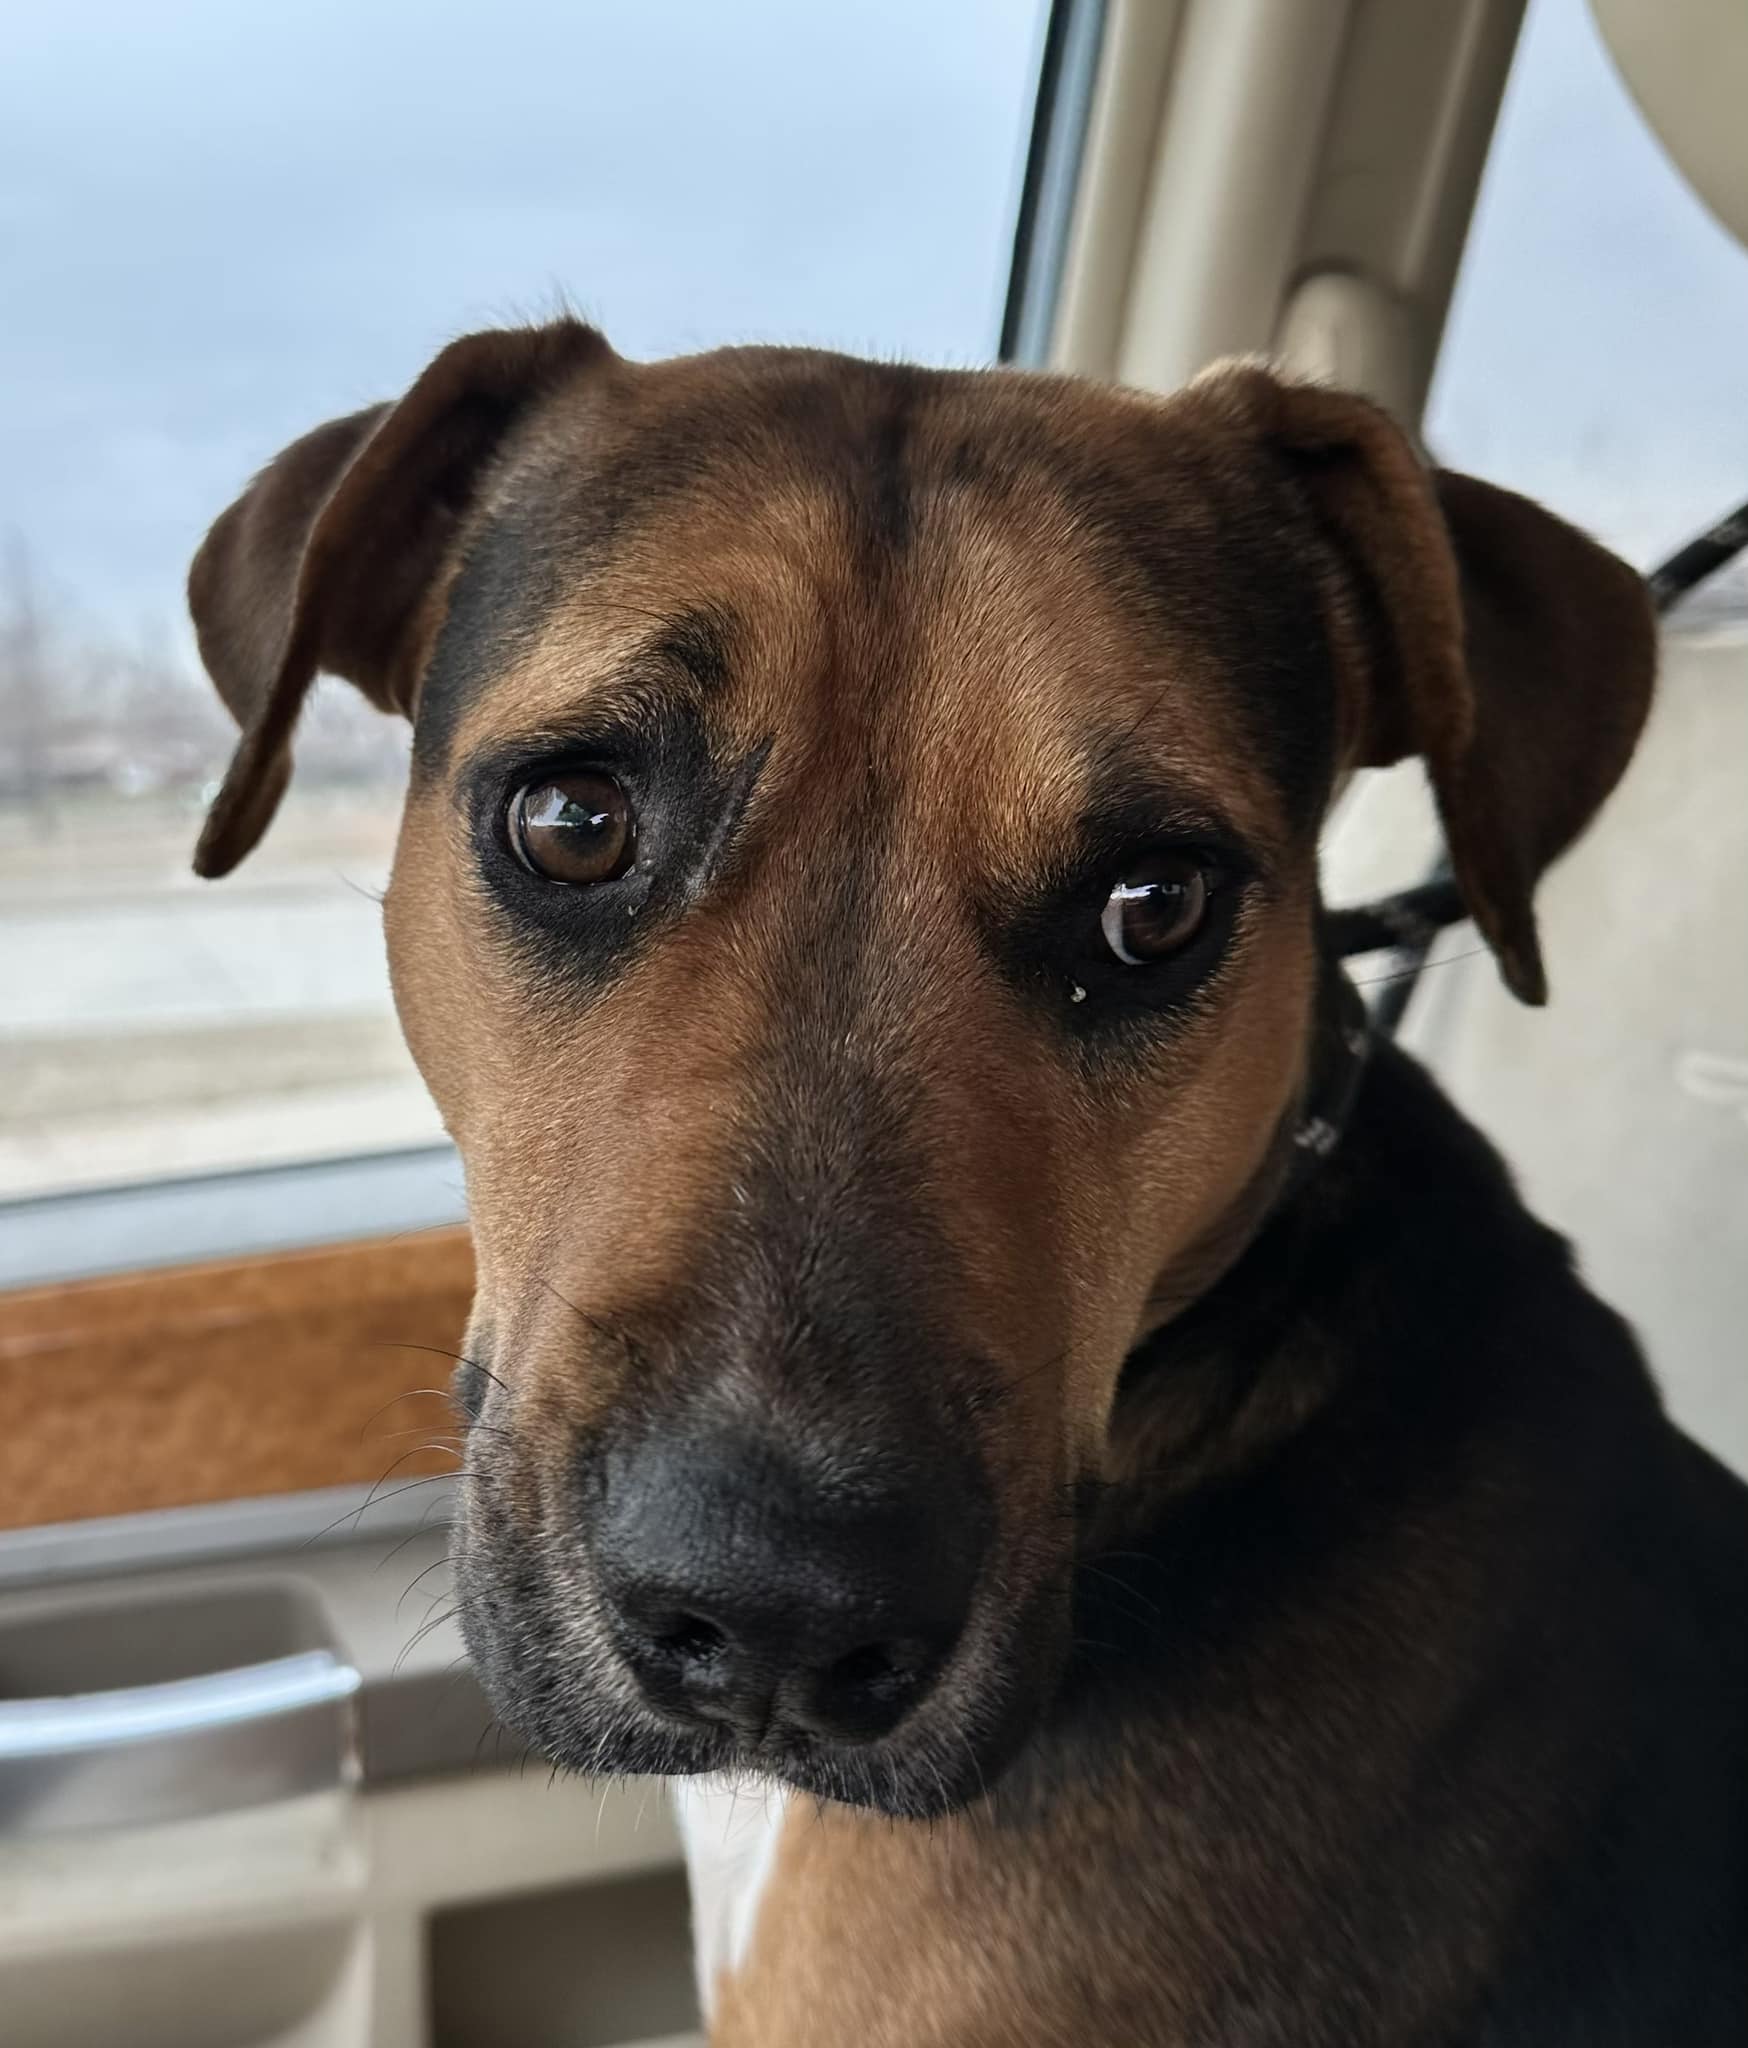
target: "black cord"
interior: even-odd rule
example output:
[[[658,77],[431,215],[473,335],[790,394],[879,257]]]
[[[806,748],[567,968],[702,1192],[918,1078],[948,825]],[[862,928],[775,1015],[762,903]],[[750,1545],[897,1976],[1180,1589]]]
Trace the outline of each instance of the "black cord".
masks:
[[[1748,548],[1748,502],[1743,503],[1704,533],[1681,548],[1647,576],[1647,583],[1658,614],[1666,614],[1696,587]]]
[[[1358,910],[1335,914],[1328,922],[1337,935],[1337,950],[1341,957],[1392,948],[1391,966],[1378,980],[1370,1009],[1370,1028],[1388,1039],[1396,1036],[1440,932],[1466,919],[1468,910],[1454,880],[1447,855],[1441,852],[1426,880],[1414,888]]]
[[[1390,948],[1393,966],[1380,980],[1370,1014],[1371,1030],[1384,1037],[1395,1037],[1413,1000],[1439,932],[1465,920],[1468,913],[1452,876],[1447,853],[1442,852],[1422,883],[1376,902],[1328,914],[1326,929],[1336,957],[1345,958]],[[1666,615],[1700,584],[1748,548],[1748,504],[1743,503],[1648,574],[1646,582],[1658,615]]]

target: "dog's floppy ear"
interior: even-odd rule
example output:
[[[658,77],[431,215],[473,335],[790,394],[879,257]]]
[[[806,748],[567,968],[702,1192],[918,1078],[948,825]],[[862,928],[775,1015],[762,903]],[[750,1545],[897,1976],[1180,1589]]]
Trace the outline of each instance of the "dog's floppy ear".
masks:
[[[352,681],[378,708],[410,714],[441,588],[441,572],[493,451],[532,403],[575,370],[612,353],[596,331],[568,318],[543,327],[476,334],[454,342],[435,359],[402,400],[328,423],[286,448],[215,523],[191,566],[188,596],[202,658],[243,734],[196,848],[195,870],[206,877],[226,874],[253,848],[273,815],[291,772],[291,737],[307,690],[319,670]]]
[[[1521,496],[1462,475],[1427,469],[1389,416],[1365,400],[1323,387],[1283,382],[1256,365],[1217,366],[1191,389],[1280,453],[1310,502],[1329,557],[1329,613],[1341,679],[1344,766],[1386,766],[1414,752],[1425,758],[1457,883],[1512,992],[1531,1005],[1547,998],[1531,898],[1543,869],[1578,836],[1625,769],[1649,708],[1656,663],[1654,619],[1646,586],[1634,571],[1578,531]]]

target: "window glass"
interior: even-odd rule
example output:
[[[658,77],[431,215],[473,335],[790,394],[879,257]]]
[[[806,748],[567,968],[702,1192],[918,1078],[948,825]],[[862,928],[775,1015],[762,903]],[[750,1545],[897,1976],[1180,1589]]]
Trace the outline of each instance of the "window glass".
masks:
[[[404,735],[334,684],[319,691],[300,738],[298,781],[265,844],[224,884],[197,884],[186,868],[200,813],[233,736],[196,663],[181,601],[182,574],[205,526],[276,449],[320,420],[398,392],[455,332],[573,306],[634,356],[768,337],[967,364],[994,351],[1042,31],[1043,0],[640,0],[636,7],[557,0],[302,0],[295,6],[238,7],[233,0],[69,0],[12,17],[0,79],[0,884],[0,1198],[240,1164],[344,1154],[436,1137],[436,1118],[401,1048],[389,1009],[377,906],[394,830]]]
[[[1748,495],[1748,254],[1706,210],[1665,155],[1614,69],[1585,0],[1532,0],[1508,86],[1450,316],[1425,426],[1440,459],[1535,496],[1646,568]],[[1748,610],[1748,575],[1740,572],[1707,602]]]
[[[1748,566],[1740,557],[1667,618],[1656,698],[1630,767],[1594,825],[1541,882],[1536,907],[1553,999],[1547,1012],[1527,1012],[1505,996],[1471,931],[1450,934],[1414,1002],[1406,1037],[1509,1158],[1532,1207],[1571,1238],[1582,1270],[1635,1327],[1675,1416],[1729,1461],[1748,1471],[1748,1385],[1740,1369],[1748,1271],[1741,1255],[1748,1071],[1748,933],[1741,902],[1748,857]],[[1532,0],[1497,131],[1428,414],[1427,437],[1441,459],[1530,493],[1648,569],[1748,497],[1748,254],[1686,186],[1615,72],[1584,0]]]

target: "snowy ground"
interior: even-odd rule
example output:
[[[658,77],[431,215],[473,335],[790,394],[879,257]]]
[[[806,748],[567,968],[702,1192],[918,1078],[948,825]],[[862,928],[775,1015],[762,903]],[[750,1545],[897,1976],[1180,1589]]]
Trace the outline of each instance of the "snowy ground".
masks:
[[[396,815],[393,791],[295,792],[260,851],[222,883],[200,883],[187,869],[198,820],[193,809],[155,798],[68,797],[50,815],[0,811],[0,1198],[223,1167],[382,1149],[438,1136],[437,1118],[401,1045],[390,1008],[376,892],[386,878]]]

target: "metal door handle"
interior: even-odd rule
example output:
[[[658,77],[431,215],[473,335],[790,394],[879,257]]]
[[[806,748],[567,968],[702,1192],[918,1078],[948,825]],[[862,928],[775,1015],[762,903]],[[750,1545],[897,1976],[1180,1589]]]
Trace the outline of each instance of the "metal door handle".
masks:
[[[38,1834],[189,1818],[275,1801],[351,1783],[358,1773],[357,1704],[360,1673],[328,1650],[313,1650],[217,1673],[135,1687],[57,1697],[0,1701],[0,1834]]]

